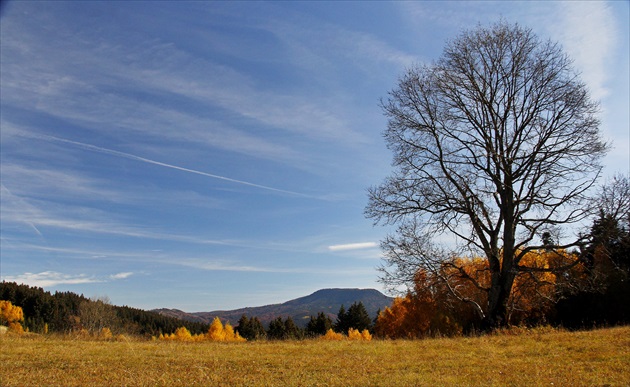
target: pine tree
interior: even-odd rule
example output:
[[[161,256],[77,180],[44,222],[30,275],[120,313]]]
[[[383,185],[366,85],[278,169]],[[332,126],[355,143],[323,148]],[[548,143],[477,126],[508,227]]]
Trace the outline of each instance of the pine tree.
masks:
[[[320,336],[325,335],[328,330],[332,328],[333,324],[330,318],[322,312],[319,312],[316,319],[312,315],[306,328],[306,334],[311,337]]]
[[[280,340],[284,338],[285,330],[285,325],[283,322],[281,317],[278,317],[270,322],[268,327],[267,334],[268,339],[273,340]]]
[[[266,333],[264,328],[260,320],[256,317],[249,318],[245,315],[242,315],[235,329],[242,337],[248,340],[254,340],[266,337]]]
[[[361,331],[371,327],[371,320],[367,311],[362,303],[363,302],[354,302],[346,312],[344,306],[342,305],[338,314],[336,323],[334,328],[336,332],[345,333],[351,328]]]
[[[341,305],[341,306],[337,315],[337,318],[334,327],[335,332],[342,333],[343,333],[347,332],[348,328],[347,323],[346,311],[344,305]]]

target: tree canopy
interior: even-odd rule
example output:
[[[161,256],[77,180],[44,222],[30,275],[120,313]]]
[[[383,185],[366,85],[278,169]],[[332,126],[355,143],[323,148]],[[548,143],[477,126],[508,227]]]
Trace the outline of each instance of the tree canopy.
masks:
[[[467,30],[447,44],[441,57],[433,63],[409,68],[381,105],[389,123],[384,135],[393,156],[394,172],[379,186],[370,188],[366,215],[377,223],[398,225],[398,231],[382,242],[387,264],[383,280],[390,284],[412,283],[416,271],[421,268],[435,274],[448,286],[452,295],[461,301],[473,303],[489,328],[506,324],[508,301],[516,276],[524,272],[565,270],[571,262],[548,268],[530,267],[524,259],[530,251],[546,248],[562,249],[578,245],[579,238],[568,240],[562,226],[578,223],[593,213],[589,193],[601,170],[600,160],[608,149],[599,134],[598,104],[591,100],[587,89],[572,66],[572,62],[557,43],[541,40],[529,29],[499,21],[494,25]],[[483,257],[487,260],[490,279],[488,287],[474,282],[452,258],[466,255]],[[487,295],[481,303],[460,294],[451,277],[440,275],[440,269],[444,264],[451,265],[460,278],[467,279]],[[438,237],[447,243],[435,243]]]

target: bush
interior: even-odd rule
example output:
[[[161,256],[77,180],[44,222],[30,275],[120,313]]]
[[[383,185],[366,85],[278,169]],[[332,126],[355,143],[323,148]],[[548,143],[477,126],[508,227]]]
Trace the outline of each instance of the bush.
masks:
[[[343,340],[343,335],[340,333],[335,332],[333,329],[329,329],[326,333],[325,335],[321,336],[322,341],[323,340],[334,341],[339,341]]]

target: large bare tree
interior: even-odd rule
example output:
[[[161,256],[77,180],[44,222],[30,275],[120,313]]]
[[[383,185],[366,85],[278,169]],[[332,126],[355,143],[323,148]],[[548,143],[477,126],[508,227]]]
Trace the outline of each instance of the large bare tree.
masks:
[[[598,104],[591,100],[586,87],[573,67],[572,62],[557,43],[541,40],[529,29],[503,22],[492,25],[465,31],[447,45],[442,55],[435,63],[409,68],[381,105],[389,121],[384,135],[389,149],[393,152],[393,173],[379,186],[370,188],[366,216],[381,224],[399,224],[398,235],[383,242],[389,264],[396,268],[384,280],[410,280],[414,269],[435,270],[435,265],[463,252],[482,255],[487,259],[492,283],[487,289],[487,305],[477,305],[488,327],[506,325],[507,304],[515,278],[521,272],[535,269],[523,265],[521,260],[528,251],[544,247],[569,247],[578,241],[557,237],[564,225],[580,222],[591,213],[587,195],[601,171],[600,161],[607,149],[599,134]],[[449,236],[451,241],[438,248],[430,247]]]

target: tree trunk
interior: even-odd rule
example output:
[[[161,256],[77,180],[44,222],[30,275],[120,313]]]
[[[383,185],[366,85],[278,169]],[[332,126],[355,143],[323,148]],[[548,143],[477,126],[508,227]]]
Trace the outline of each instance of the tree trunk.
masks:
[[[507,316],[508,302],[514,280],[514,275],[510,273],[506,275],[500,272],[496,285],[494,283],[489,292],[488,309],[485,321],[483,323],[483,328],[486,330],[493,330],[493,329],[507,326],[508,322]]]

